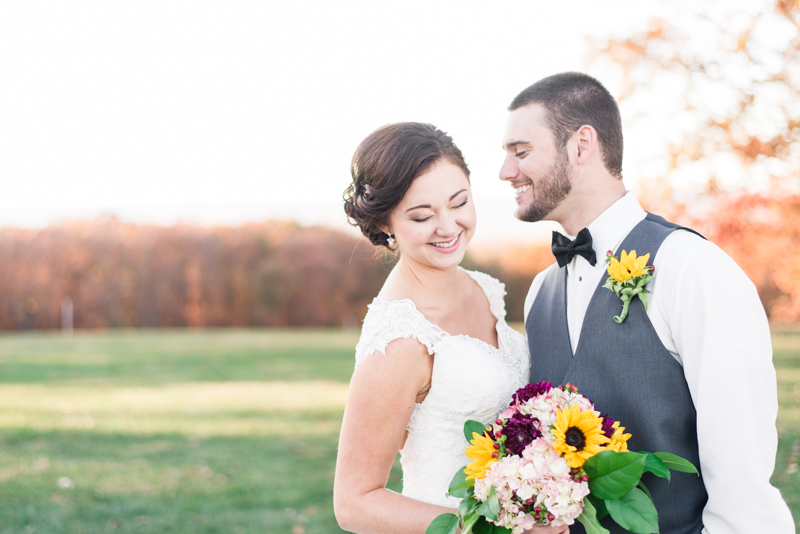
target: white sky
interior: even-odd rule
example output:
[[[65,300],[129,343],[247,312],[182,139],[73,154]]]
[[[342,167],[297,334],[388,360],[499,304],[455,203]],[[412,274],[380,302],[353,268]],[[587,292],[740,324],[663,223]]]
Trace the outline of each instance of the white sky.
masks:
[[[162,1],[154,2],[70,2],[6,1],[0,7],[0,225],[41,226],[58,220],[114,214],[125,220],[169,224],[180,221],[208,224],[237,224],[249,220],[288,218],[346,228],[340,197],[349,181],[349,163],[353,150],[368,133],[386,123],[411,120],[430,122],[451,133],[470,164],[479,219],[477,239],[485,242],[538,237],[548,228],[514,220],[510,187],[496,179],[503,155],[500,146],[508,102],[521,90],[543,76],[566,70],[586,70],[587,38],[626,34],[645,28],[648,18],[668,8],[669,2],[636,0],[552,2],[547,1],[304,1]],[[637,139],[626,138],[625,176],[629,188],[647,157],[647,150],[637,150]],[[590,68],[615,93],[614,75]]]

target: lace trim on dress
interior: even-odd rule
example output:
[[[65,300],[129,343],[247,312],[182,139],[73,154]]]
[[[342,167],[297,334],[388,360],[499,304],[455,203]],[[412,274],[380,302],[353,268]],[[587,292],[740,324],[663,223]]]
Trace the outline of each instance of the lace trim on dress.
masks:
[[[518,354],[514,354],[510,328],[505,323],[506,312],[503,299],[506,294],[505,285],[490,275],[481,272],[464,270],[481,288],[489,303],[490,311],[496,319],[500,346],[497,348],[482,340],[465,334],[451,335],[428,320],[410,299],[387,301],[376,297],[368,309],[362,330],[362,335],[356,347],[356,367],[367,356],[377,351],[385,353],[386,346],[393,340],[412,337],[427,347],[428,354],[434,354],[434,345],[446,337],[460,338],[479,346],[500,359],[511,369],[515,369],[517,375],[521,375],[520,367],[521,359]]]
[[[429,355],[434,353],[434,345],[443,338],[444,332],[428,321],[417,309],[413,302],[408,299],[388,301],[377,298],[368,307],[368,312],[365,318],[361,337],[356,347],[356,366],[369,355],[377,351],[385,353],[386,346],[392,341],[403,338],[414,338],[427,347]]]

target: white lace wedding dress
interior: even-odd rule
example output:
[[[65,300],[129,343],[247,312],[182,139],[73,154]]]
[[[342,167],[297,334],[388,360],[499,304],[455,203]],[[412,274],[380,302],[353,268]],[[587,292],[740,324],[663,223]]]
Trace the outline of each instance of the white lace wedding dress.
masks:
[[[356,350],[356,366],[365,358],[380,350],[374,357],[385,357],[385,348],[392,340],[411,337],[425,345],[434,358],[431,388],[423,402],[416,404],[407,428],[408,436],[401,454],[403,474],[403,494],[425,502],[456,508],[460,500],[446,495],[449,484],[454,474],[469,461],[462,451],[469,445],[463,434],[464,421],[471,419],[488,424],[510,404],[512,393],[527,383],[529,371],[529,351],[524,336],[510,328],[505,320],[504,285],[485,273],[466,271],[480,286],[488,298],[491,312],[495,316],[499,349],[481,340],[464,335],[450,335],[426,319],[410,299],[387,301],[376,298],[369,307]]]

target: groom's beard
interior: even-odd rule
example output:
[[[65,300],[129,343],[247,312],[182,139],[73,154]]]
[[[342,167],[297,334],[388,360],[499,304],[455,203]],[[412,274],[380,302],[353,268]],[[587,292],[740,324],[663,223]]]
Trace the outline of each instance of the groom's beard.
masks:
[[[559,150],[552,165],[536,183],[532,183],[531,191],[533,199],[527,207],[520,207],[517,213],[517,218],[526,222],[536,222],[542,220],[550,213],[567,197],[571,190],[569,159],[568,153],[565,147]]]

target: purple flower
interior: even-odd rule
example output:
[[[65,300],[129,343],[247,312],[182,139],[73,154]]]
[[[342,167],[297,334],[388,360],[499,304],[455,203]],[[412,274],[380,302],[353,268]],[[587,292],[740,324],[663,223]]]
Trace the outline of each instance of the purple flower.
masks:
[[[615,430],[613,427],[615,420],[611,419],[607,414],[602,414],[601,412],[600,418],[603,420],[602,425],[602,431],[604,435],[610,438],[613,434]]]
[[[541,436],[539,429],[539,419],[528,415],[517,413],[512,416],[501,430],[506,437],[506,449],[510,454],[521,455],[524,448],[537,438]]]
[[[535,384],[529,384],[517,390],[514,397],[519,405],[530,399],[548,391],[552,388],[552,384],[549,382],[543,381]]]

